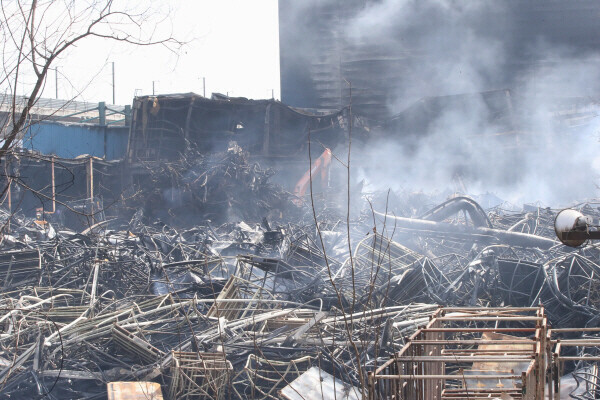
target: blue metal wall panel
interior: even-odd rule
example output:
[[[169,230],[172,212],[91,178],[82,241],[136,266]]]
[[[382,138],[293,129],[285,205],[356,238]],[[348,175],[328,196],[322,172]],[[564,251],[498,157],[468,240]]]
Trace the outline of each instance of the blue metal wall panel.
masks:
[[[107,143],[106,152],[107,150],[106,159],[111,160],[122,159],[126,155],[128,143],[129,133],[129,127],[108,127],[107,130]]]
[[[87,154],[109,160],[121,159],[126,153],[129,129],[128,127],[106,127],[94,125],[68,124],[52,122],[43,122],[34,125],[27,131],[23,139],[23,148],[39,151],[43,154],[54,155],[64,158],[74,158],[80,155]]]

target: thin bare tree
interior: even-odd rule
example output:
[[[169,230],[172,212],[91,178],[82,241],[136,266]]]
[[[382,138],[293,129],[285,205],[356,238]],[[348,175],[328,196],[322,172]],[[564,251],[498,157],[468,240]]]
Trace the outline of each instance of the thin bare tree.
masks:
[[[3,105],[6,115],[0,126],[0,131],[3,140],[0,147],[0,161],[13,149],[29,125],[32,110],[41,95],[49,73],[59,58],[68,56],[93,38],[129,43],[136,46],[165,45],[175,52],[183,43],[175,39],[170,33],[166,35],[158,34],[156,25],[168,17],[155,12],[151,6],[142,10],[132,9],[126,1],[102,0],[1,0],[0,5],[1,70],[0,77],[0,87],[8,93]],[[17,86],[28,87],[23,99],[17,96]]]

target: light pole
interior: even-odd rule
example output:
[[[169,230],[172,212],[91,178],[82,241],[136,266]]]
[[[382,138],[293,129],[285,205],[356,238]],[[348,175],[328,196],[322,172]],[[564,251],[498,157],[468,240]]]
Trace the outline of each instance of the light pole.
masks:
[[[204,77],[202,77],[203,87],[203,95],[201,96],[206,97],[206,78]],[[200,79],[200,77],[197,77],[198,82]]]
[[[112,62],[112,103],[114,106],[116,102],[115,101],[115,64],[116,63]]]

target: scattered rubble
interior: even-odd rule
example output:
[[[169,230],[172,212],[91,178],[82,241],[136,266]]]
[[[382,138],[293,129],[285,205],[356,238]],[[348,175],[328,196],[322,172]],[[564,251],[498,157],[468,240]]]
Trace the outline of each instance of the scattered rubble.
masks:
[[[496,207],[485,211],[470,198],[456,197],[418,216],[413,213],[423,205],[404,200],[405,216],[366,211],[348,224],[341,214],[320,209],[316,225],[311,210],[294,205],[291,195],[268,182],[269,172],[249,163],[239,147],[231,145],[227,153],[150,166],[153,179],[173,179],[181,191],[170,193],[177,208],[170,208],[174,215],[185,218],[183,208],[196,218],[177,225],[174,218],[169,225],[140,207],[130,220],[106,219],[80,231],[44,216],[33,219],[0,210],[0,220],[5,232],[0,243],[0,392],[3,398],[106,398],[119,398],[120,391],[153,390],[157,398],[180,399],[261,398],[320,398],[335,393],[348,398],[365,398],[374,388],[368,377],[410,343],[406,339],[427,324],[440,307],[543,307],[549,325],[557,336],[572,335],[564,329],[589,329],[587,347],[577,347],[576,357],[596,356],[594,342],[600,321],[599,251],[592,243],[574,251],[557,242],[552,227],[557,210],[538,208],[517,212]],[[578,384],[572,397],[583,399],[597,389],[597,364],[578,362],[559,349],[556,357],[563,364],[553,374],[571,373]],[[597,204],[588,203],[577,206],[596,221],[600,218]],[[142,192],[139,196],[151,205],[156,199]],[[510,328],[498,319],[492,329]],[[319,380],[324,390],[314,387]]]

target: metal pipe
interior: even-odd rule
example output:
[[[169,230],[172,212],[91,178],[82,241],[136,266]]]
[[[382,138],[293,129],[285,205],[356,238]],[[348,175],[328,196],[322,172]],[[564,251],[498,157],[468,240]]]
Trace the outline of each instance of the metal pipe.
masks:
[[[479,345],[484,344],[491,345],[489,344],[498,345],[513,345],[517,344],[534,345],[538,342],[532,339],[527,340],[513,340],[491,339],[487,340],[481,339],[473,339],[471,340],[410,340],[409,343],[416,345],[450,345],[454,344],[459,345]]]
[[[385,214],[375,211],[375,214],[388,220],[393,220],[395,229],[398,230],[413,231],[425,236],[437,236],[441,235],[445,236],[476,239],[495,239],[508,245],[524,247],[537,247],[541,249],[548,249],[558,244],[558,242],[554,240],[535,235],[516,232],[511,232],[492,228],[460,226],[447,223],[418,219],[399,217]]]
[[[459,312],[457,311],[470,312],[480,311],[484,311],[487,313],[484,315],[490,315],[490,311],[501,311],[503,315],[510,311],[520,312],[533,311],[538,311],[540,307],[510,307],[505,307],[439,307],[441,310],[446,311]],[[476,315],[482,315],[480,314],[473,314]]]
[[[447,317],[437,317],[436,320],[441,321],[540,321],[544,319],[542,317],[522,316],[467,316],[449,316]]]
[[[55,174],[55,159],[53,156],[51,159],[51,181],[52,201],[52,211],[47,214],[54,214],[56,211],[56,195]]]
[[[403,380],[415,381],[431,379],[450,380],[460,380],[462,381],[467,379],[470,380],[474,379],[483,380],[511,379],[520,379],[523,377],[520,375],[475,375],[416,375],[376,375],[374,379],[398,380],[402,379]]]
[[[90,197],[89,195],[91,205],[90,214],[92,220],[92,224],[96,223],[95,222],[94,213],[94,192],[93,171],[93,158],[94,157],[90,156],[89,161],[89,191]]]
[[[538,328],[425,328],[420,330],[422,332],[440,332],[444,333],[451,332],[534,332]]]
[[[439,205],[420,217],[419,219],[437,221],[441,221],[461,211],[466,215],[468,214],[475,226],[482,227],[493,228],[493,226],[487,215],[481,206],[471,198],[465,197],[455,197]]]
[[[535,355],[515,356],[510,357],[502,356],[478,356],[473,356],[419,356],[397,357],[393,360],[397,362],[411,362],[415,363],[428,362],[437,362],[460,363],[485,362],[504,363],[508,362],[515,363],[526,361],[530,361],[535,358]],[[572,358],[580,359],[581,358],[573,357]]]
[[[7,222],[7,232],[10,232],[10,222],[12,214],[12,193],[11,189],[12,183],[12,178],[9,178],[8,189],[7,188],[8,194],[8,206],[9,216]]]
[[[94,186],[93,177],[93,157],[90,157],[89,160],[89,169],[88,173],[89,179],[89,197],[92,201],[94,197],[94,191],[93,184]]]

